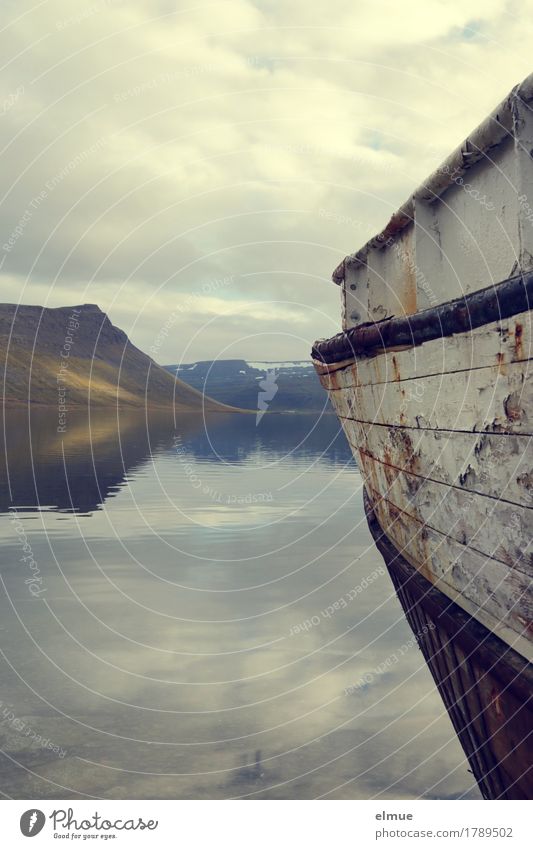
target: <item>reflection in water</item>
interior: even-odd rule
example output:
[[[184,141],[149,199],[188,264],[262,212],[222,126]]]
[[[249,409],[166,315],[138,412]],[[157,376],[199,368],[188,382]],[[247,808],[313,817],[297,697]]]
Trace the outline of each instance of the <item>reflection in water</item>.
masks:
[[[256,427],[254,416],[211,415],[206,425],[202,417],[191,414],[175,422],[170,413],[152,412],[147,423],[145,412],[101,411],[91,414],[90,423],[84,413],[70,413],[67,433],[59,433],[50,412],[42,410],[33,411],[29,419],[24,411],[10,412],[5,429],[5,444],[0,455],[0,475],[9,485],[0,492],[0,509],[3,513],[12,506],[87,513],[99,508],[108,498],[116,494],[144,464],[180,445],[186,446],[186,453],[196,460],[230,464],[254,462],[261,456],[277,460],[285,455],[302,460],[317,458],[328,462],[346,465],[352,462],[351,454],[333,415],[323,417],[271,415],[261,428]]]
[[[365,492],[365,504],[371,531],[384,558],[405,614],[414,633],[418,635],[420,646],[485,799],[533,799],[533,718],[532,714],[533,676],[531,666],[525,659],[434,587],[405,560],[382,532]]]
[[[9,485],[2,495],[1,664],[3,686],[0,695],[1,787],[14,798],[399,798],[480,797],[450,722],[367,529],[359,475],[334,417],[266,415],[257,428],[254,416],[184,417],[176,424],[163,416],[121,415],[119,428],[112,412],[86,423],[80,415],[69,414],[67,433],[58,435],[52,415],[33,411],[29,422],[22,413],[10,413],[6,421],[5,471]],[[39,594],[30,590],[38,576]]]

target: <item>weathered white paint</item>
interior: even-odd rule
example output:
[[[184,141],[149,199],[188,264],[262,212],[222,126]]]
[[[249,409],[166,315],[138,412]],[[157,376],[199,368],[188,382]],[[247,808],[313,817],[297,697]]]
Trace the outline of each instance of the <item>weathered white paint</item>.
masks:
[[[366,320],[376,321],[394,315],[407,315],[508,278],[514,274],[533,267],[533,221],[526,216],[533,211],[533,182],[530,153],[533,146],[533,119],[531,109],[533,98],[533,74],[515,90],[415,192],[393,216],[385,229],[354,254],[347,258],[334,274],[334,280],[342,285],[344,302],[343,328],[348,329]],[[368,310],[357,309],[353,301],[354,276],[368,279]]]
[[[370,321],[378,321],[396,315],[408,315],[417,311],[416,296],[415,256],[414,243],[414,229],[412,225],[404,228],[398,235],[390,248],[370,251],[367,258],[368,278],[368,315]]]
[[[435,340],[400,351],[392,351],[365,358],[345,362],[341,367],[334,365],[328,367],[315,362],[324,387],[329,390],[344,389],[355,386],[416,379],[431,375],[449,373],[487,366],[497,366],[502,373],[508,364],[533,358],[533,345],[531,313],[527,312],[477,328],[470,332]]]
[[[406,559],[427,579],[529,660],[533,660],[532,646],[528,632],[533,614],[531,607],[531,582],[523,574],[504,565],[422,524],[397,508],[369,487],[369,491],[379,523],[387,535]]]
[[[519,267],[525,271],[533,268],[533,169],[532,165],[533,137],[533,112],[530,103],[517,99],[514,105],[514,132],[517,139],[516,157],[517,161],[518,211],[519,241]]]
[[[526,575],[531,569],[533,462],[530,433],[533,423],[532,360],[510,362],[502,366],[478,366],[474,355],[473,369],[353,386],[353,363],[321,377],[357,456],[367,489],[374,501],[380,500],[376,513],[385,532],[410,562],[432,581],[495,632],[508,641],[510,628],[514,633],[515,647],[524,654],[531,620],[531,585]],[[380,357],[357,360],[357,374],[360,380],[362,372]],[[483,606],[479,616],[472,605]],[[462,457],[459,447],[470,447]],[[513,498],[506,500],[507,485]]]
[[[351,327],[369,320],[368,308],[369,298],[369,279],[367,265],[350,266],[346,271],[345,283],[341,288],[341,296],[343,307],[342,315],[343,327]]]
[[[416,568],[496,633],[524,654],[531,624],[531,540],[533,536],[533,456],[529,431],[533,421],[532,360],[513,362],[500,366],[477,367],[453,373],[420,376],[415,380],[404,379],[353,386],[353,364],[321,377],[359,461],[368,492],[377,505],[376,514],[386,534]],[[371,358],[357,361],[358,375],[373,362]],[[418,394],[405,392],[405,386],[419,386]],[[515,429],[526,428],[521,436],[512,434]]]
[[[533,578],[533,508],[504,502],[479,494],[448,486],[408,472],[399,470],[362,452],[358,456],[366,479],[370,481],[372,488],[401,510],[420,522],[479,552]]]
[[[430,295],[434,295],[434,303],[444,302],[508,278],[517,271],[519,253],[517,160],[515,140],[510,138],[489,152],[463,175],[457,175],[453,184],[433,203],[415,207],[416,231],[416,262],[427,278],[429,289],[426,295],[429,306]],[[422,208],[426,214],[417,217]]]
[[[414,380],[359,386],[349,390],[329,392],[337,414],[342,418],[355,419],[362,422],[432,429],[533,434],[533,367],[528,360],[529,368],[525,369],[523,363],[510,363],[504,373],[497,367],[487,367],[460,372],[433,375]]]
[[[377,460],[383,459],[395,468],[420,475],[436,482],[468,492],[475,492],[518,505],[533,507],[533,454],[530,436],[466,433],[461,432],[402,428],[379,425],[367,425],[351,420],[341,420],[348,440],[354,452],[360,450]]]

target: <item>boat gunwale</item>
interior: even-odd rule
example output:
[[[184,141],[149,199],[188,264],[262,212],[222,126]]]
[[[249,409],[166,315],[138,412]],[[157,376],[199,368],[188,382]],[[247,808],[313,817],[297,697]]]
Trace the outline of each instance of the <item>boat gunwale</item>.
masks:
[[[504,320],[520,313],[530,311],[533,306],[533,272],[527,272],[457,298],[409,315],[389,317],[378,322],[368,322],[355,326],[328,339],[315,341],[311,354],[316,367],[341,364],[347,365],[358,357],[373,357],[392,350],[413,348],[426,342],[470,331],[495,321]]]

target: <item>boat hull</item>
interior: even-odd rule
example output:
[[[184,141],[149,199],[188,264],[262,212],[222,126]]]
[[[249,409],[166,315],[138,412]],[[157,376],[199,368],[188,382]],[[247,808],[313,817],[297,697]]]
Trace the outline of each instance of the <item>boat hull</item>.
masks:
[[[533,677],[531,666],[516,652],[504,644],[487,629],[440,593],[406,561],[383,532],[366,492],[365,505],[369,527],[385,562],[407,619],[418,640],[420,647],[434,679],[482,794],[487,799],[530,799],[533,794]]]
[[[337,266],[332,277],[340,291],[343,332],[313,345],[313,363],[342,425],[364,479],[371,528],[386,559],[406,613],[416,633],[423,633],[422,648],[486,798],[532,798],[533,790],[523,777],[531,755],[524,743],[531,731],[531,715],[522,708],[531,694],[530,664],[533,657],[533,447],[533,342],[531,322],[533,299],[533,233],[530,200],[533,195],[533,74],[516,87],[393,214],[385,228]],[[475,633],[489,651],[473,642],[469,656],[465,653],[463,633]],[[418,586],[441,612],[429,611],[417,594]],[[444,629],[422,629],[427,616]],[[514,683],[505,671],[507,663],[517,672]]]
[[[454,334],[452,325],[422,342],[413,330],[412,345],[394,345],[394,334],[387,336],[388,348],[362,352],[340,362],[331,351],[331,342],[320,343],[314,350],[314,363],[358,462],[376,518],[390,541],[423,577],[529,661],[532,657],[532,604],[531,600],[533,517],[533,419],[531,311],[524,311]],[[355,345],[364,328],[347,337],[348,343]],[[484,297],[492,298],[493,286]],[[509,280],[500,285],[508,291]],[[330,362],[320,355],[329,352]]]

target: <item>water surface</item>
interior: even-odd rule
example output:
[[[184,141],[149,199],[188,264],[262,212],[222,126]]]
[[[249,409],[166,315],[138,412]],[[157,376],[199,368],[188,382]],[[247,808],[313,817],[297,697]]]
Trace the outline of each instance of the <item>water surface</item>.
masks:
[[[257,427],[254,416],[185,417],[176,423],[159,415],[147,423],[142,413],[117,416],[113,411],[86,419],[70,413],[66,433],[58,435],[53,414],[12,412],[6,418],[3,456],[1,606],[0,789],[12,798],[435,798],[480,797],[449,719],[372,542],[363,513],[360,476],[334,416],[266,415]]]

